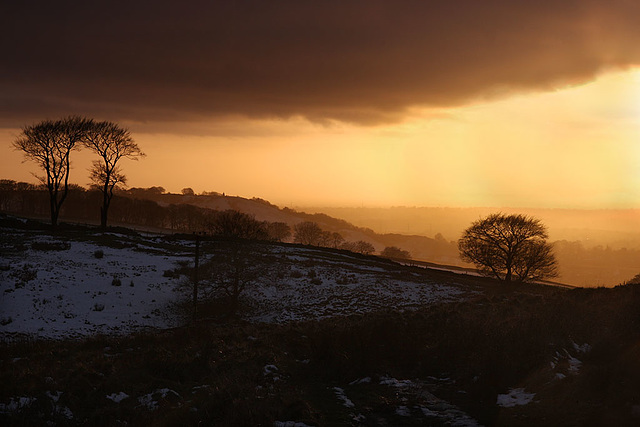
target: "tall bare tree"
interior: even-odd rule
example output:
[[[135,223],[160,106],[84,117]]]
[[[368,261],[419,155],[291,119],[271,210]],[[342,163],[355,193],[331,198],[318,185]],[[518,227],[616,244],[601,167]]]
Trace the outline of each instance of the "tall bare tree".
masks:
[[[46,120],[30,126],[25,126],[17,139],[13,144],[16,149],[22,151],[27,159],[35,162],[41,167],[45,174],[44,176],[35,175],[46,187],[49,193],[51,224],[53,229],[57,226],[59,214],[63,203],[67,196],[69,188],[70,155],[73,150],[79,148],[78,144],[83,140],[87,130],[93,124],[91,120],[76,116],[71,116],[58,120]]]
[[[464,231],[462,238],[458,242],[461,258],[465,261],[474,263],[482,273],[494,276],[509,283],[514,277],[521,281],[533,280],[557,276],[556,260],[551,247],[546,241],[548,235],[545,227],[539,220],[522,215],[491,214],[486,218],[474,222],[469,228]]]
[[[126,184],[126,177],[122,172],[118,162],[123,158],[128,158],[136,160],[144,155],[131,136],[128,130],[108,121],[93,123],[87,131],[84,140],[85,146],[100,156],[100,160],[94,161],[90,170],[90,178],[94,185],[102,192],[103,202],[100,212],[101,216],[101,227],[106,228],[109,208],[114,194],[114,190],[117,186]]]

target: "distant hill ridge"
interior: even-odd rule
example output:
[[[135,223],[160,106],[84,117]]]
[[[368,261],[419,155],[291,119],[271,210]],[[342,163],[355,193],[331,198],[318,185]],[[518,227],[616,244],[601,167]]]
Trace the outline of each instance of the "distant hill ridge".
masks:
[[[640,262],[640,209],[614,210],[523,209],[507,208],[435,208],[403,207],[381,208],[325,208],[309,208],[311,212],[282,208],[260,198],[251,199],[212,192],[196,195],[192,191],[181,194],[168,193],[161,187],[133,188],[118,193],[110,210],[110,224],[136,227],[140,229],[191,232],[202,228],[203,211],[210,210],[219,212],[231,209],[254,216],[257,221],[282,222],[292,227],[304,221],[316,222],[324,231],[338,233],[348,242],[364,241],[373,245],[375,252],[380,253],[385,247],[394,246],[411,253],[411,259],[444,265],[468,267],[460,259],[456,242],[462,230],[478,219],[492,212],[521,213],[534,216],[547,225],[560,270],[559,281],[578,286],[612,286],[629,281],[638,274]],[[32,184],[0,179],[0,211],[35,218],[45,219],[48,214],[48,193],[42,187]],[[62,209],[61,218],[66,221],[95,224],[99,216],[100,194],[74,184]]]
[[[323,230],[340,233],[348,241],[364,240],[374,245],[376,251],[380,252],[387,246],[397,246],[410,252],[413,258],[423,260],[452,265],[466,266],[459,260],[456,242],[449,242],[441,238],[436,239],[425,236],[413,235],[406,235],[395,233],[383,234],[377,233],[369,228],[357,226],[347,221],[320,212],[310,213],[300,212],[286,207],[281,208],[263,199],[257,198],[249,199],[237,196],[231,196],[219,194],[187,195],[171,193],[150,194],[138,195],[135,191],[122,194],[127,196],[152,200],[162,206],[185,204],[196,206],[200,208],[216,210],[225,210],[230,209],[253,215],[258,221],[284,222],[292,227],[304,221],[316,222]]]

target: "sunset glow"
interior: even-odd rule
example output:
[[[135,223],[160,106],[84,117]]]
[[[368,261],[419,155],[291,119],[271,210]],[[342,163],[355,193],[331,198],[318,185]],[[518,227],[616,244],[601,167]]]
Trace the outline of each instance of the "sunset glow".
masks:
[[[548,0],[150,1],[7,0],[0,3],[0,340],[5,355],[0,362],[0,419],[3,425],[271,425],[275,426],[416,425],[640,425],[640,373],[640,0]]]
[[[131,186],[141,187],[159,185],[174,193],[191,186],[195,191],[216,191],[248,197],[262,197],[280,205],[375,206],[407,205],[452,206],[502,206],[600,208],[640,208],[640,70],[632,70],[607,74],[588,84],[542,93],[519,94],[451,109],[412,109],[401,123],[376,126],[351,125],[342,123],[316,124],[300,118],[287,120],[232,120],[177,124],[175,133],[151,133],[140,123],[127,123],[148,157],[138,164],[124,162]],[[10,142],[20,131],[16,129],[2,132],[1,168],[5,176],[33,182],[34,165],[22,162],[21,154],[11,150]],[[90,154],[81,152],[76,155],[72,181],[86,186]]]
[[[455,3],[421,2],[406,4],[378,1],[318,7],[294,1],[281,9],[256,2],[245,8],[235,4],[202,4],[193,9],[163,3],[153,8],[133,3],[125,14],[96,15],[89,6],[61,11],[43,2],[40,15],[30,17],[18,2],[5,11],[15,26],[3,28],[5,41],[15,39],[20,43],[2,43],[7,63],[0,76],[0,168],[3,178],[30,181],[38,170],[10,147],[23,125],[76,113],[125,125],[148,156],[139,163],[121,163],[132,187],[161,186],[174,193],[184,188],[266,199],[280,205],[369,206],[481,206],[600,208],[640,208],[640,68],[638,5],[633,2],[584,2],[505,3],[464,1]],[[88,152],[75,153],[71,181],[87,186]]]

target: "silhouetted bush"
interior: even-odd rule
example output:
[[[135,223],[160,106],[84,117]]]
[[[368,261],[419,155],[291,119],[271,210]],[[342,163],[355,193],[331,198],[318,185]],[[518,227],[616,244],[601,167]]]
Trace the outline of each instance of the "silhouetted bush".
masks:
[[[395,246],[387,246],[389,247],[385,247],[383,251],[381,252],[381,256],[389,258],[404,259],[409,259],[411,256],[409,252],[405,250],[399,248]]]

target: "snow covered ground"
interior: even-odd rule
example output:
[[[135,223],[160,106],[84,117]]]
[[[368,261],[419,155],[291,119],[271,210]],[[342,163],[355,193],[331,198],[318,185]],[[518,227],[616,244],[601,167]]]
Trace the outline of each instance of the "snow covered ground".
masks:
[[[193,262],[193,242],[169,240],[164,236],[91,232],[88,236],[54,236],[35,231],[3,227],[0,242],[0,340],[24,335],[39,338],[81,337],[99,333],[124,334],[148,328],[167,328],[177,325],[181,320],[169,310],[173,303],[186,296],[178,287],[186,278],[164,273],[175,269],[179,263]],[[243,300],[249,309],[244,313],[248,320],[260,322],[283,322],[353,314],[382,309],[404,310],[435,303],[463,299],[465,292],[461,286],[431,282],[424,275],[387,262],[313,249],[288,246],[255,245],[258,249],[250,254],[253,269],[258,271],[247,288]],[[219,243],[210,252],[203,243],[203,263],[215,258],[227,249]],[[203,287],[208,280],[203,276]]]
[[[175,255],[150,253],[135,247],[118,249],[90,242],[65,240],[4,229],[3,244],[8,241],[17,242],[26,249],[8,252],[6,246],[2,252],[0,278],[0,337],[7,338],[20,334],[41,338],[79,337],[99,333],[125,333],[147,327],[166,328],[173,324],[172,319],[163,315],[163,308],[176,299],[174,279],[163,277],[163,272],[174,268],[176,263],[185,257]],[[58,247],[53,250],[40,250],[33,248],[44,247]],[[121,240],[124,236],[113,235],[116,241]]]
[[[506,394],[498,394],[497,399],[497,405],[502,407],[509,408],[511,407],[529,404],[535,397],[535,393],[530,393],[526,392],[524,388],[516,388],[511,390]]]
[[[415,272],[387,262],[363,261],[360,257],[338,254],[329,254],[320,250],[291,247],[278,247],[278,261],[264,267],[265,272],[276,263],[275,270],[263,276],[263,281],[257,286],[248,287],[247,294],[254,304],[250,313],[251,320],[276,323],[364,313],[372,311],[390,309],[401,310],[409,310],[435,303],[460,300],[468,291],[457,285],[432,282],[423,272]]]

